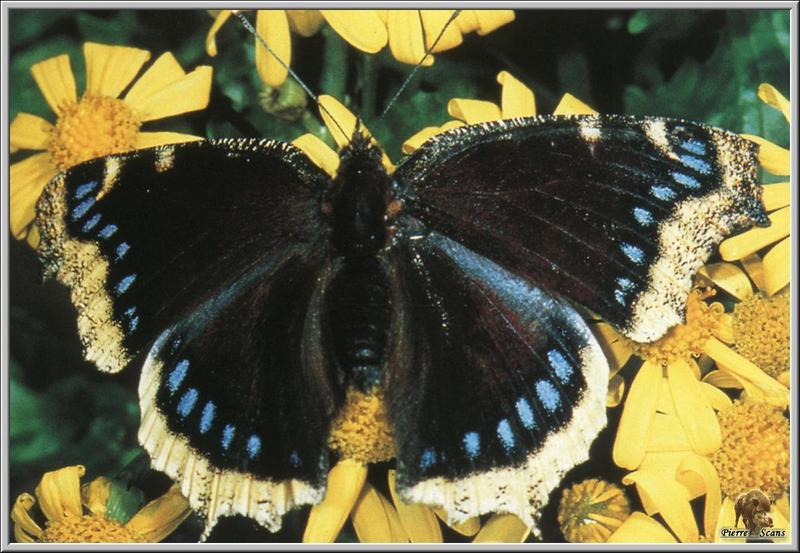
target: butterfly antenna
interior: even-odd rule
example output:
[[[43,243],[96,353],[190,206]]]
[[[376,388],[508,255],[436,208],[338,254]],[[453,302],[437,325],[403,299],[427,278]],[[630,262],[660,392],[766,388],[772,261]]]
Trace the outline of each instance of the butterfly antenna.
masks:
[[[320,103],[318,97],[304,82],[274,51],[243,14],[239,10],[234,10],[233,13],[240,21],[245,28],[247,30],[256,37],[256,39],[275,59],[301,87],[310,98],[316,103],[320,110],[324,111],[346,139],[350,141],[350,138],[328,109]]]
[[[393,96],[385,108],[380,115],[379,118],[383,118],[409,84],[415,75],[419,70],[435,48],[449,26],[458,16],[462,10],[454,10],[434,41],[430,49],[426,49],[424,56],[413,69],[397,91]],[[424,26],[421,26],[424,34]],[[421,13],[418,14],[421,20]]]

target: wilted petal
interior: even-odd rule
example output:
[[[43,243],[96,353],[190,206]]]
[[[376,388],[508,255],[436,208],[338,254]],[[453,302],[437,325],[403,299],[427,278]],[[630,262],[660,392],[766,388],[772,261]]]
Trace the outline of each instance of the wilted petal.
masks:
[[[334,466],[329,473],[326,494],[322,502],[312,507],[303,537],[303,543],[312,543],[316,542],[331,543],[335,540],[353,508],[366,481],[367,467],[361,463],[348,459],[343,459]]]
[[[174,484],[166,494],[149,502],[138,511],[124,526],[129,529],[144,537],[146,542],[160,542],[174,531],[191,513],[188,501],[180,492],[180,488]]]
[[[698,542],[699,534],[689,500],[689,495],[687,489],[670,475],[648,470],[639,470],[623,477],[622,482],[627,485],[635,484],[643,504],[650,514],[657,512],[661,514],[666,523],[682,542]]]
[[[91,482],[82,486],[81,493],[82,502],[91,513],[100,516],[106,516],[107,504],[110,493],[111,483],[109,479],[105,477],[99,477]]]
[[[22,493],[17,498],[11,510],[10,517],[15,525],[15,535],[19,534],[20,530],[27,539],[20,540],[18,536],[18,541],[32,542],[32,538],[38,538],[42,533],[42,529],[30,516],[29,512],[35,503],[34,497],[27,493]]]
[[[768,227],[755,227],[743,233],[727,239],[720,244],[720,254],[724,260],[729,261],[737,260],[752,254],[759,250],[788,236],[790,231],[790,212],[788,206],[768,215],[772,225]]]
[[[512,514],[493,514],[473,540],[473,543],[523,543],[527,538],[531,531],[519,518]]]
[[[55,471],[45,473],[35,491],[41,509],[49,521],[57,521],[69,516],[79,516],[83,514],[80,489],[80,479],[85,473],[85,467],[81,465],[60,468]]]
[[[631,385],[623,410],[613,449],[613,457],[615,464],[621,467],[632,469],[637,467],[644,457],[649,433],[659,396],[662,377],[662,370],[660,366],[646,361],[639,370]]]
[[[655,520],[641,512],[636,511],[632,513],[614,533],[608,538],[608,543],[676,543],[677,541],[671,533]]]
[[[535,98],[532,90],[530,89],[508,72],[502,70],[497,76],[497,80],[502,86],[501,110],[503,119],[519,117],[528,117],[536,115],[536,111]]]
[[[367,482],[363,488],[360,495],[353,508],[351,516],[354,528],[359,541],[363,543],[408,543],[408,537],[401,523],[396,509],[384,496]]]
[[[789,284],[791,264],[790,259],[790,238],[786,237],[769,251],[765,254],[763,259],[764,275],[764,290],[768,295],[772,295],[781,290]]]

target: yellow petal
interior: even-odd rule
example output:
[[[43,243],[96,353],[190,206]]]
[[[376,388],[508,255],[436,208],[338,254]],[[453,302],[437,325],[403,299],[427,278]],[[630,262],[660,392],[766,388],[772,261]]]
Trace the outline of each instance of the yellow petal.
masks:
[[[509,73],[505,71],[501,71],[497,76],[497,80],[502,86],[501,110],[503,119],[518,117],[527,117],[536,115],[535,97],[532,91]]]
[[[788,176],[790,172],[790,151],[767,140],[758,136],[746,134],[742,134],[741,136],[756,143],[760,146],[758,157],[759,162],[765,170],[775,175],[782,176]]]
[[[627,362],[631,358],[632,352],[624,338],[609,324],[603,322],[591,325],[589,325],[602,349],[605,356],[608,361],[611,376],[615,375]]]
[[[764,255],[763,261],[764,275],[764,290],[768,295],[772,295],[784,288],[789,282],[791,265],[790,256],[790,238],[785,238]]]
[[[773,506],[780,512],[784,515],[784,517],[788,519],[790,516],[790,512],[788,496],[787,494],[783,494],[779,499],[774,502]]]
[[[83,515],[80,490],[80,479],[85,473],[85,467],[81,465],[60,468],[55,471],[45,473],[35,491],[41,510],[49,521],[57,521],[70,516],[79,516]]]
[[[721,313],[716,325],[713,330],[713,335],[723,342],[729,345],[735,343],[735,338],[733,324],[733,316],[728,313]]]
[[[130,105],[134,106],[140,104],[150,96],[185,77],[186,74],[176,59],[171,53],[168,52],[161,55],[145,72],[134,84],[125,97],[125,101]]]
[[[37,250],[40,243],[41,236],[38,228],[35,223],[31,225],[26,238],[26,241],[32,249]]]
[[[608,543],[676,543],[677,541],[671,533],[655,520],[641,512],[636,511],[632,513],[612,535],[608,539]]]
[[[485,35],[492,32],[498,28],[514,20],[515,16],[513,10],[472,10],[476,13],[478,25],[477,31],[479,35]]]
[[[763,185],[762,202],[766,211],[773,211],[789,205],[790,201],[790,182],[780,182],[782,183],[767,184]]]
[[[732,402],[728,395],[713,385],[705,381],[701,382],[701,387],[706,398],[713,409],[719,412],[724,410],[731,406]]]
[[[203,140],[203,138],[198,136],[180,133],[170,132],[140,132],[137,137],[135,148],[140,149],[158,146],[168,144],[172,144]]]
[[[15,536],[21,533],[26,537],[25,542],[32,542],[31,537],[36,538],[40,537],[42,533],[42,529],[30,516],[29,512],[35,503],[34,497],[27,493],[22,493],[17,498],[11,511],[10,516],[15,525]],[[23,541],[18,536],[16,541]]]
[[[750,280],[743,270],[733,263],[727,263],[726,262],[709,264],[701,268],[698,272],[701,276],[706,278],[711,282],[740,300],[746,299],[751,296],[753,292]]]
[[[689,450],[675,451],[648,452],[638,470],[658,474],[671,479],[675,479],[679,468],[686,456],[693,453]],[[690,480],[683,484],[684,488],[688,493],[688,499],[691,500],[705,494],[705,488],[701,481],[692,481]],[[649,503],[643,504],[648,514],[652,514],[657,511],[657,506]]]
[[[312,162],[321,168],[332,177],[335,177],[337,172],[340,161],[338,154],[319,138],[313,134],[307,133],[292,141],[292,144],[303,150],[306,155],[312,160]]]
[[[669,384],[665,375],[662,379],[662,393],[659,394],[658,401],[656,405],[656,412],[666,414],[675,415],[675,407],[673,403],[671,395],[668,391]]]
[[[767,83],[759,84],[758,93],[759,98],[770,106],[779,110],[780,110],[788,122],[790,121],[790,102],[773,86]]]
[[[768,227],[755,227],[743,233],[724,240],[720,245],[719,251],[723,259],[727,261],[737,260],[752,254],[764,247],[776,242],[790,234],[790,207],[785,207],[768,215],[772,225]]]
[[[556,115],[587,114],[595,114],[598,112],[572,95],[566,92],[552,114]]]
[[[606,407],[613,408],[620,404],[624,395],[625,387],[625,381],[620,375],[614,375],[609,381],[608,390],[606,400]]]
[[[464,34],[470,33],[478,29],[480,25],[478,18],[478,10],[462,10],[456,18],[455,22],[460,32]]]
[[[389,39],[386,26],[374,10],[321,10],[320,12],[330,26],[345,40],[354,47],[367,53],[376,53],[385,47]]]
[[[724,528],[735,528],[735,509],[733,501],[727,497],[723,499],[719,515],[713,536],[715,542],[728,544],[733,543],[744,543],[747,541],[743,538],[723,538],[720,531]]]
[[[32,65],[31,72],[33,77],[48,104],[56,114],[61,115],[64,104],[77,102],[77,96],[75,80],[71,69],[69,57],[65,53]]]
[[[312,507],[303,537],[303,543],[331,543],[335,540],[348,517],[359,496],[366,480],[367,470],[366,466],[356,461],[344,459],[337,463],[329,473],[325,498],[318,504]]]
[[[791,543],[791,526],[789,522],[789,517],[780,510],[778,509],[773,509],[771,513],[773,520],[773,529],[784,529],[786,532],[784,537],[774,537],[770,539],[777,543]]]
[[[24,113],[19,113],[10,124],[10,144],[12,148],[21,149],[42,150],[46,150],[49,144],[51,132],[53,128],[52,124],[44,119],[35,115]]]
[[[493,514],[475,537],[472,543],[522,543],[526,540],[530,533],[530,528],[525,525],[518,517],[512,514]]]
[[[217,55],[218,51],[216,41],[216,36],[219,30],[222,26],[232,15],[232,10],[219,10],[219,12],[216,16],[215,20],[208,32],[205,43],[206,51],[209,56],[214,57]]]
[[[464,125],[464,123],[460,121],[450,121],[439,127],[435,126],[425,127],[410,137],[403,143],[402,148],[403,153],[408,154],[412,152],[418,148],[433,136]]]
[[[24,160],[11,165],[10,172],[9,219],[12,232],[16,239],[25,238],[27,227],[33,222],[35,215],[35,205],[44,187],[57,173],[51,164],[49,153],[45,152],[30,156]]]
[[[676,411],[676,415],[681,422],[687,437],[693,448],[698,454],[711,454],[721,446],[721,432],[716,414],[703,393],[697,378],[688,364],[682,360],[678,360],[668,365],[667,370],[669,388]]]
[[[286,14],[288,18],[291,30],[303,37],[309,37],[313,35],[317,32],[324,21],[323,17],[318,10],[286,10]]]
[[[389,36],[389,46],[394,58],[403,63],[415,65],[420,64],[424,66],[430,66],[434,60],[432,55],[426,55],[422,24],[418,10],[391,10],[388,17],[387,28]]]
[[[673,415],[660,413],[656,413],[652,423],[646,447],[646,452],[681,451],[691,451],[691,445],[689,442],[679,419]]]
[[[258,38],[255,39],[255,61],[258,74],[264,84],[273,88],[278,87],[286,80],[288,73],[287,67],[291,65],[291,39],[288,20],[284,10],[258,10],[256,18],[256,31],[265,41],[272,51],[271,53],[262,45]]]
[[[631,385],[623,410],[613,449],[613,457],[615,464],[621,467],[633,469],[639,465],[644,457],[647,439],[659,397],[662,377],[662,370],[660,366],[646,361],[639,370]]]
[[[462,35],[455,21],[448,23],[455,10],[420,10],[421,17],[424,30],[425,46],[427,50],[433,53],[445,51],[459,46],[463,41]],[[438,42],[433,46],[438,37]]]
[[[160,542],[173,532],[191,513],[188,501],[180,492],[179,486],[173,485],[164,495],[147,503],[126,523],[125,527],[144,537],[146,542]]]
[[[448,101],[448,113],[453,117],[469,124],[474,124],[483,122],[499,120],[502,116],[500,108],[495,104],[491,102],[471,99],[461,99],[455,98]]]
[[[711,536],[714,532],[721,507],[721,495],[719,478],[716,470],[707,458],[694,454],[689,454],[678,469],[677,476],[678,481],[683,483],[689,479],[699,478],[703,482],[705,489],[704,524],[704,532],[706,536]]]
[[[401,501],[397,494],[395,486],[396,482],[396,474],[395,470],[388,470],[388,481],[390,493],[398,514],[399,520],[409,539],[413,543],[439,543],[443,541],[441,529],[435,514],[431,509],[424,505],[418,504],[408,504]]]
[[[351,517],[356,534],[361,543],[408,543],[408,537],[401,523],[396,509],[383,495],[375,490],[370,484],[366,482],[359,497],[353,508]]]
[[[773,404],[785,407],[789,402],[788,389],[779,383],[751,362],[716,339],[711,337],[704,347],[704,351],[717,362],[719,368],[743,379],[750,381],[763,391],[767,400]]]
[[[780,383],[788,388],[790,385],[791,376],[791,372],[788,370],[782,372],[777,376],[776,380]]]
[[[200,66],[177,81],[144,98],[137,99],[137,101],[127,102],[136,113],[142,121],[151,121],[189,112],[204,109],[208,104],[212,78],[212,68],[208,66]]]
[[[765,284],[763,264],[761,258],[756,254],[752,254],[743,258],[739,261],[746,272],[755,285],[760,290],[764,290]]]
[[[699,533],[689,501],[689,495],[687,489],[670,475],[661,474],[655,471],[639,470],[623,477],[622,482],[627,485],[635,484],[643,505],[650,514],[658,512],[670,528],[682,542],[698,542]]]
[[[107,509],[107,503],[109,496],[111,484],[110,479],[103,477],[99,477],[91,482],[83,485],[81,489],[81,498],[84,505],[94,514],[100,516],[105,516]]]
[[[448,517],[446,512],[439,508],[434,508],[433,510],[437,517],[454,530],[462,535],[469,537],[474,535],[481,529],[480,517],[474,517],[458,523],[448,523]]]
[[[84,52],[87,79],[86,88],[87,93],[115,98],[129,85],[144,64],[150,57],[150,51],[130,47],[112,46],[89,42],[84,44]]]

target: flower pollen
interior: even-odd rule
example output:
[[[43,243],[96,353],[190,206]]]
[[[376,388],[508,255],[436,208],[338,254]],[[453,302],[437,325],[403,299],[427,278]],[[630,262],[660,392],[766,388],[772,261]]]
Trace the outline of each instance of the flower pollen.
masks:
[[[348,388],[345,403],[333,423],[328,442],[329,447],[344,457],[364,463],[375,463],[389,460],[395,456],[394,442],[382,393],[376,391],[366,394],[354,388]]]
[[[616,485],[597,479],[588,479],[573,485],[563,491],[558,510],[558,519],[560,530],[567,541],[575,543],[605,543],[609,537],[624,521],[630,513],[630,506],[624,491]]]
[[[754,295],[738,304],[734,312],[734,335],[736,351],[773,377],[777,377],[789,368],[789,339],[790,333],[789,294],[781,294],[771,297]]]
[[[75,165],[94,158],[129,151],[134,148],[141,123],[129,106],[121,100],[105,96],[85,94],[78,102],[65,105],[52,131],[48,148],[52,156],[53,163],[59,171],[63,171]]]
[[[710,458],[719,473],[721,489],[724,494],[732,498],[745,491],[752,489],[760,489],[774,501],[788,489],[790,473],[790,439],[788,419],[783,415],[780,408],[766,403],[750,399],[734,401],[731,407],[719,413],[719,420],[722,436],[722,447]]]
[[[49,543],[145,543],[145,539],[137,533],[114,521],[98,515],[88,514],[89,515],[67,517],[63,519],[54,521],[48,521],[43,533],[39,541]]]
[[[720,316],[724,313],[724,307],[718,302],[708,304],[704,301],[715,294],[714,289],[695,289],[688,295],[686,306],[686,322],[671,328],[663,337],[653,343],[641,343],[627,340],[630,347],[634,354],[643,359],[659,365],[665,366],[679,359],[688,360],[701,354],[705,345],[717,327]]]

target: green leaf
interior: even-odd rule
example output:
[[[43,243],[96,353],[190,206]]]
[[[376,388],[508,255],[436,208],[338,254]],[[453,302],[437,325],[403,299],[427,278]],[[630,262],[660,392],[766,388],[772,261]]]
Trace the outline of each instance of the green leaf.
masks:
[[[123,524],[128,522],[144,503],[144,494],[140,489],[133,487],[128,487],[123,483],[115,479],[110,480],[109,496],[106,505],[106,516],[111,519]]]

